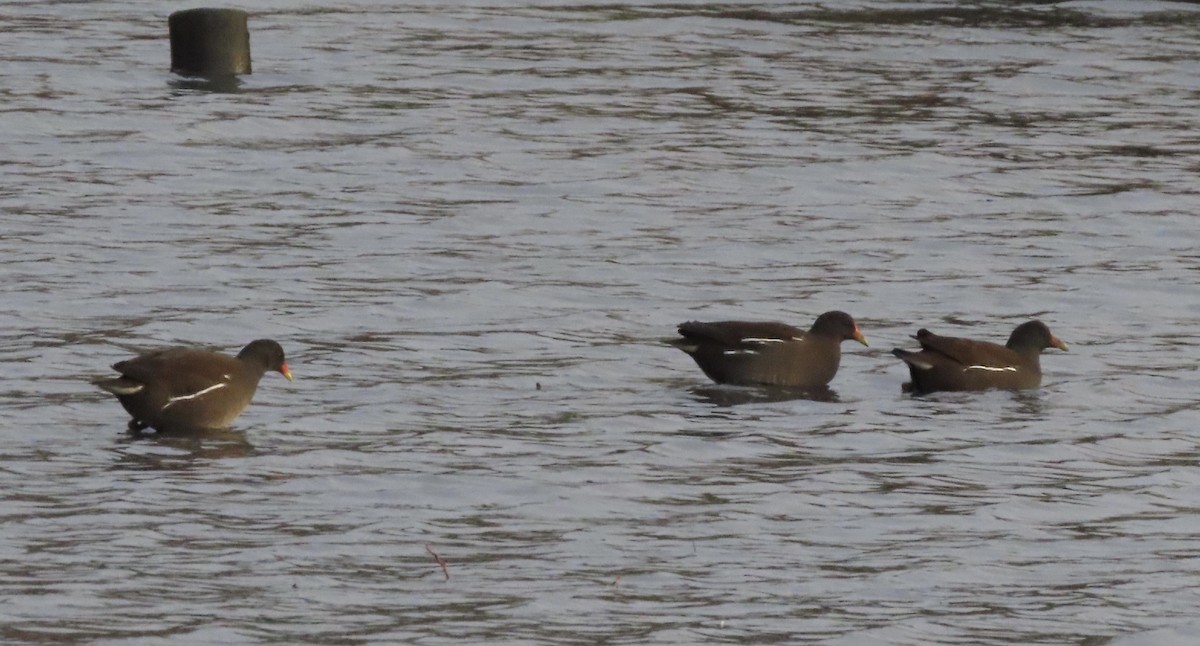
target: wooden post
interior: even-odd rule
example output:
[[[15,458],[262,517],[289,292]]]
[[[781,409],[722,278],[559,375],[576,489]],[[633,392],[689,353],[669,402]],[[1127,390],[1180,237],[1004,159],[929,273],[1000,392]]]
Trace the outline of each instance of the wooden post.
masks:
[[[217,78],[251,73],[251,63],[247,12],[236,9],[197,8],[175,12],[169,16],[169,27],[171,47],[171,71],[181,75]]]

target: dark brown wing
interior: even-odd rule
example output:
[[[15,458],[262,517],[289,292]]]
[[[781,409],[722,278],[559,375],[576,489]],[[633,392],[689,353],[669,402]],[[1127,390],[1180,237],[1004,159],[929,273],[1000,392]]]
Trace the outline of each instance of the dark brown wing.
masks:
[[[921,328],[915,336],[924,351],[936,353],[965,366],[980,366],[1000,368],[1020,364],[1020,358],[1016,353],[1004,346],[988,342],[962,338],[940,336]]]
[[[806,332],[793,326],[778,322],[731,321],[705,322],[690,321],[679,325],[678,332],[684,337],[695,342],[715,344],[732,349],[761,345],[765,340],[780,341],[791,341],[805,338]]]
[[[156,383],[165,389],[165,394],[169,397],[192,394],[219,383],[230,381],[240,368],[238,361],[231,357],[213,352],[184,348],[171,348],[151,352],[114,364],[113,368],[121,373],[123,377],[143,383]]]

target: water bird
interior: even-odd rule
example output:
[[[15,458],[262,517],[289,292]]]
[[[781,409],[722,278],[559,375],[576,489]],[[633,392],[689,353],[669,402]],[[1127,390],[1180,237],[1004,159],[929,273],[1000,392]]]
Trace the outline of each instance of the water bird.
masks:
[[[840,346],[843,341],[854,340],[866,346],[868,342],[850,315],[840,311],[831,311],[820,315],[808,331],[780,322],[730,321],[708,322],[691,321],[680,324],[677,329],[682,338],[672,339],[670,343],[691,356],[709,378],[720,384],[780,386],[794,388],[818,388],[826,386],[837,373],[841,356]]]
[[[227,428],[250,403],[260,380],[267,371],[277,371],[291,382],[293,378],[281,346],[273,340],[261,339],[249,343],[234,357],[211,351],[179,347],[151,351],[113,365],[120,377],[95,380],[95,385],[114,395],[132,418],[127,428],[133,433],[149,427],[161,432]]]
[[[902,391],[920,394],[941,391],[974,391],[992,389],[1030,389],[1039,387],[1041,382],[1040,354],[1050,346],[1067,352],[1068,345],[1054,336],[1043,322],[1034,320],[1022,324],[1015,328],[1005,345],[971,339],[939,336],[922,327],[914,336],[922,348],[918,351],[896,348],[891,352],[907,364],[912,381],[902,385]]]

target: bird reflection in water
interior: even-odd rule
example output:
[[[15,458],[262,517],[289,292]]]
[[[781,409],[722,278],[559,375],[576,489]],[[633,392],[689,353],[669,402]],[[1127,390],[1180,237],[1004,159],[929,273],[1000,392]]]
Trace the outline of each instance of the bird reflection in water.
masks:
[[[748,404],[774,403],[797,400],[805,400],[826,403],[837,403],[839,400],[837,392],[828,387],[806,388],[798,388],[759,386],[744,387],[740,386],[701,386],[688,389],[692,396],[700,401],[717,406],[726,407]]]
[[[158,433],[136,432],[127,432],[118,442],[123,445],[121,461],[123,467],[133,470],[175,470],[188,468],[197,462],[220,459],[248,457],[256,449],[246,438],[243,432],[230,429],[212,429],[199,431]]]

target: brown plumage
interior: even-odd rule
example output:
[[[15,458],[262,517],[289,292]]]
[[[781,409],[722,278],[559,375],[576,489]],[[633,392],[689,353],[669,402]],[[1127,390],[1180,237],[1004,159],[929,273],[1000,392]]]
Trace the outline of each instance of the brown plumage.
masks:
[[[939,336],[925,329],[920,329],[914,337],[921,346],[920,352],[895,348],[892,353],[908,364],[912,381],[903,385],[903,390],[907,392],[926,393],[938,391],[973,391],[991,389],[1029,389],[1039,387],[1041,382],[1040,353],[1051,346],[1066,351],[1068,346],[1052,334],[1047,326],[1039,321],[1029,321],[1017,327],[1012,333],[1006,345],[961,338]]]
[[[782,386],[800,388],[825,387],[835,375],[840,363],[840,344],[846,340],[855,340],[867,346],[866,340],[851,316],[843,312],[832,311],[821,315],[807,331],[779,322],[726,321],[716,322],[685,322],[677,330],[683,338],[672,340],[672,344],[691,356],[708,377],[720,384]]]
[[[97,386],[115,395],[132,417],[128,427],[134,432],[149,427],[163,431],[217,429],[227,427],[249,404],[263,375],[269,370],[279,372],[290,381],[292,375],[286,363],[283,350],[275,341],[263,339],[251,342],[234,357],[215,352],[186,348],[172,348],[149,352],[113,365],[120,377],[95,381]]]

